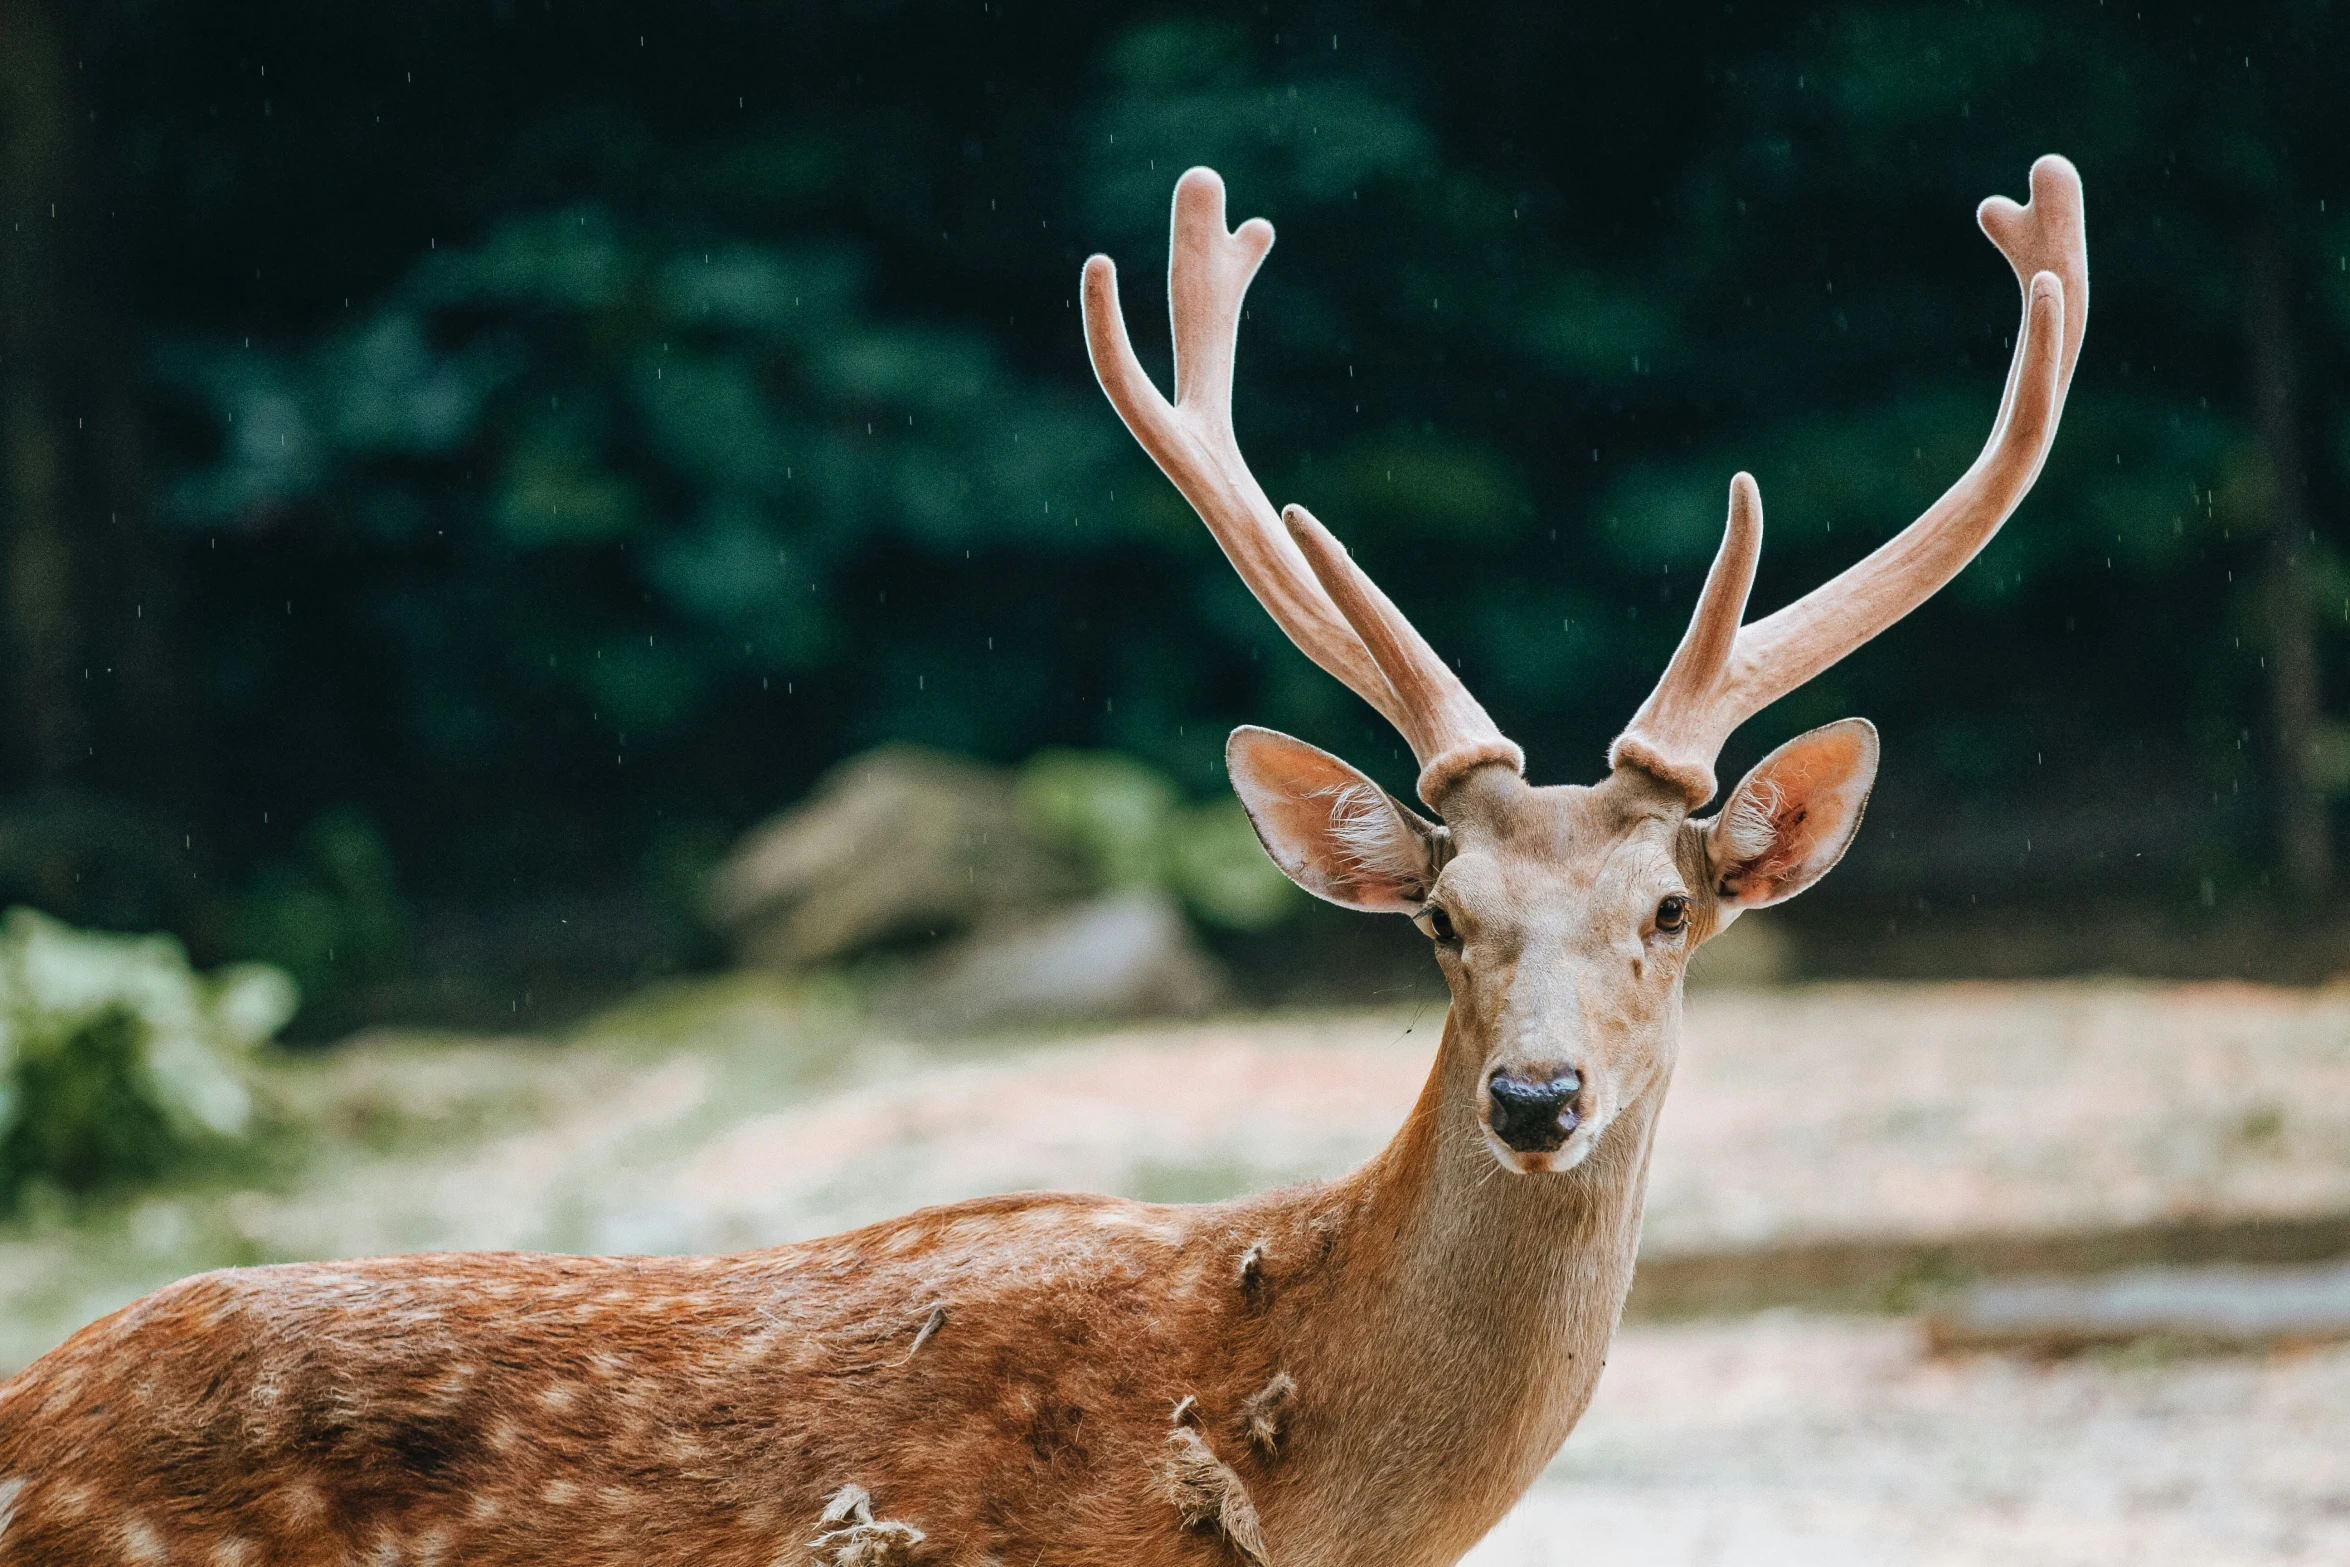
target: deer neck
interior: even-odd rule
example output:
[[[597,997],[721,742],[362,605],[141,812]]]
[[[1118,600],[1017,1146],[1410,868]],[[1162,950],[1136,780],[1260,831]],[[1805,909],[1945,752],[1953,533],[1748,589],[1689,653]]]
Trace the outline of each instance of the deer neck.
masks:
[[[1629,1101],[1588,1158],[1567,1173],[1526,1176],[1500,1169],[1479,1131],[1475,1093],[1482,1051],[1449,1020],[1435,1069],[1401,1132],[1385,1151],[1343,1183],[1350,1234],[1337,1291],[1346,1320],[1338,1332],[1315,1322],[1315,1368],[1347,1440],[1314,1491],[1345,1515],[1326,1538],[1347,1543],[1317,1560],[1450,1561],[1501,1517],[1550,1460],[1590,1400],[1631,1281],[1661,1082]]]

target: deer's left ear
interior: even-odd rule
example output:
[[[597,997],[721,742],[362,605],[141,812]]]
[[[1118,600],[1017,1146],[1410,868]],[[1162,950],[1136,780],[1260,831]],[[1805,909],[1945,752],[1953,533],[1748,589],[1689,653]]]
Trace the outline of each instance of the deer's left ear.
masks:
[[[1716,818],[1702,825],[1709,865],[1723,914],[1770,905],[1795,896],[1823,876],[1843,856],[1857,832],[1879,763],[1879,739],[1872,723],[1852,717],[1815,729],[1785,743],[1757,765],[1738,785]]]

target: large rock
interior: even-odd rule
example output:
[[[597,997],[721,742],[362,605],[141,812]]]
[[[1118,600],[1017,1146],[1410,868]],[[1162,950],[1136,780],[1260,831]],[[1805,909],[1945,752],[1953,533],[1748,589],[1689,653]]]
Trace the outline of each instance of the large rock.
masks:
[[[747,833],[713,877],[709,912],[740,962],[757,967],[796,969],[820,965],[880,946],[949,937],[1000,916],[1051,907],[1083,895],[1083,876],[1069,855],[1043,840],[1023,819],[1008,772],[913,746],[890,746],[854,758],[825,775],[808,799]]]
[[[1051,1025],[1154,1016],[1198,1015],[1228,998],[1219,966],[1198,945],[1179,907],[1163,894],[1144,889],[1129,889],[1031,919],[1001,919],[948,948],[896,992],[886,1008],[898,1020],[924,1030],[976,1031],[1023,1025]]]

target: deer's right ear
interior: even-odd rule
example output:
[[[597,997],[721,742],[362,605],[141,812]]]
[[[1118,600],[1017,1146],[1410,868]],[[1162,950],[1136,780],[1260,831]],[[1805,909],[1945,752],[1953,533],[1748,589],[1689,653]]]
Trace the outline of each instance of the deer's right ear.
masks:
[[[1366,912],[1418,913],[1445,860],[1450,841],[1445,829],[1418,816],[1365,775],[1337,757],[1291,737],[1252,725],[1235,729],[1226,746],[1229,777],[1265,849],[1277,866],[1302,889],[1331,902]]]

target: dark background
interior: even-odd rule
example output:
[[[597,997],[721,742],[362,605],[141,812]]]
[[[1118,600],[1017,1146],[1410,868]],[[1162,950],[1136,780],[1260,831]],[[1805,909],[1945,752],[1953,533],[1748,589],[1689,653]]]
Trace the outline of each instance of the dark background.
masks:
[[[1886,777],[1855,855],[1791,915],[1808,973],[2180,972],[2318,979],[2342,965],[2334,840],[2350,775],[2350,577],[2343,560],[2350,331],[2350,21],[2337,5],[1563,6],[606,3],[494,0],[351,7],[0,0],[0,896],[104,927],[177,929],[201,958],[272,956],[304,978],[318,1027],[385,1015],[510,1015],[713,957],[695,915],[698,881],[732,835],[865,746],[908,738],[1009,762],[1051,743],[1126,749],[1210,797],[1232,723],[1290,728],[1409,788],[1400,742],[1284,643],[1091,385],[1073,303],[1083,256],[1116,254],[1144,362],[1163,372],[1165,207],[1177,172],[1206,161],[1280,231],[1241,339],[1242,442],[1275,500],[1311,504],[1450,656],[1546,782],[1586,780],[1678,637],[1739,466],[1760,477],[1770,528],[1755,612],[1806,589],[1906,522],[1963,469],[1987,431],[2018,310],[2013,280],[1970,216],[2047,150],[2074,158],[2087,184],[2095,309],[2062,435],[2039,488],[1982,559],[1925,611],[1747,727],[1724,760],[1732,775],[1790,732],[1853,711],[1884,728]]]

